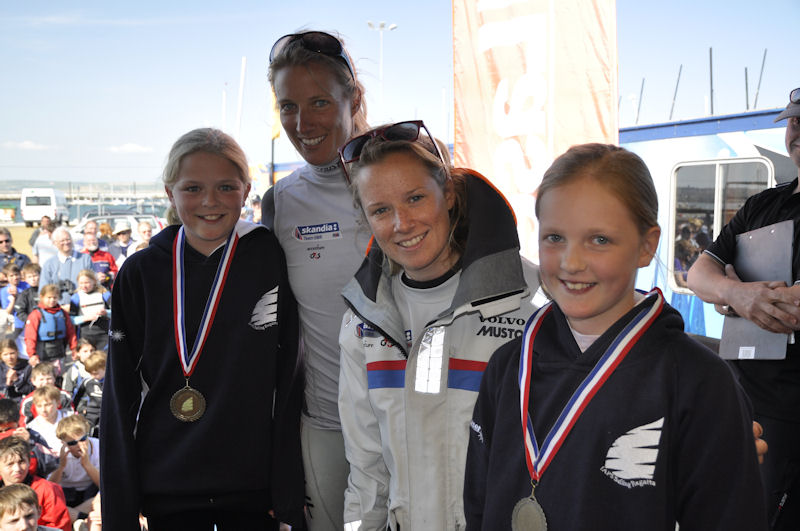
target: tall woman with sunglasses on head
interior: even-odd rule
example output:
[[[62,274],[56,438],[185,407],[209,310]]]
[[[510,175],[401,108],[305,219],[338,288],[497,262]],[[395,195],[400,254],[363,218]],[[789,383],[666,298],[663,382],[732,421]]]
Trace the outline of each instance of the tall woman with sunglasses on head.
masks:
[[[339,292],[355,272],[363,258],[370,232],[359,225],[360,216],[353,204],[337,154],[338,147],[354,134],[367,128],[363,91],[349,57],[338,38],[326,33],[310,31],[285,36],[275,43],[270,54],[269,80],[275,92],[283,129],[296,149],[308,164],[281,180],[267,192],[262,203],[262,222],[274,231],[286,255],[290,282],[298,301],[306,382],[304,415],[302,421],[302,440],[307,500],[307,522],[311,531],[341,531],[344,493],[349,468],[345,457],[337,404],[339,366],[338,331],[346,307]]]
[[[421,121],[408,121],[376,129],[351,140],[340,149],[356,199],[377,242],[343,293],[349,306],[340,331],[341,361],[339,406],[350,472],[345,502],[346,529],[376,530],[463,529],[465,524],[462,496],[469,423],[485,363],[497,347],[522,334],[524,322],[534,309],[530,300],[538,285],[536,266],[521,260],[514,216],[503,196],[475,171],[450,167],[448,158]]]

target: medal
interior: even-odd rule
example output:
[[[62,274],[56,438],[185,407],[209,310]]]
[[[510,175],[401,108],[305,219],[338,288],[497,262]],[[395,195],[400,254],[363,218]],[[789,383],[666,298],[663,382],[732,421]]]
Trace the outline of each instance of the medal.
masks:
[[[635,344],[660,314],[664,306],[664,300],[661,291],[657,288],[646,295],[655,297],[654,304],[642,308],[614,339],[589,373],[574,392],[547,434],[541,447],[537,443],[529,410],[532,375],[532,357],[534,341],[546,315],[552,310],[552,303],[547,304],[535,312],[526,325],[523,335],[519,372],[520,407],[526,462],[534,489],[588,404],[627,355]],[[546,530],[547,526],[544,512],[532,492],[530,496],[522,499],[516,505],[512,514],[512,526],[513,530]]]
[[[185,283],[184,264],[185,232],[181,225],[173,244],[173,303],[174,315],[173,319],[177,351],[186,383],[185,387],[174,393],[170,401],[170,410],[177,419],[184,422],[192,422],[202,417],[206,409],[206,398],[197,390],[189,386],[189,378],[195,369],[215,316],[239,237],[237,231],[233,230],[227,240],[210,291],[201,319],[196,337],[191,349],[189,351],[185,328]]]
[[[533,489],[531,495],[518,501],[512,512],[512,531],[547,531],[547,524],[544,512],[534,495]]]
[[[173,415],[179,420],[185,422],[192,422],[200,418],[206,410],[206,401],[203,395],[198,391],[190,387],[187,380],[186,386],[174,393],[170,401],[170,409]]]

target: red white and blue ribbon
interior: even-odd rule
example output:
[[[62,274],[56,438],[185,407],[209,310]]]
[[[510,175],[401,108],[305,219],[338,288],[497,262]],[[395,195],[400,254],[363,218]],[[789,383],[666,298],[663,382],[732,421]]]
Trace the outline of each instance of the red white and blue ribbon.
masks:
[[[184,374],[187,379],[192,373],[198,361],[214,320],[224,286],[239,238],[237,230],[233,230],[227,239],[221,260],[218,266],[204,310],[193,346],[190,351],[186,336],[185,323],[185,281],[184,262],[185,238],[184,227],[181,226],[173,243],[173,300],[175,337],[178,354]]]
[[[540,449],[537,443],[528,409],[532,374],[532,357],[534,341],[545,317],[552,309],[552,303],[547,304],[535,312],[526,325],[523,336],[519,373],[520,401],[521,419],[525,445],[526,464],[533,482],[537,482],[551,462],[587,405],[627,355],[633,346],[660,314],[664,304],[663,294],[656,288],[647,294],[648,297],[655,295],[656,299],[653,304],[643,308],[623,329],[611,343],[594,367],[574,392],[546,437]]]

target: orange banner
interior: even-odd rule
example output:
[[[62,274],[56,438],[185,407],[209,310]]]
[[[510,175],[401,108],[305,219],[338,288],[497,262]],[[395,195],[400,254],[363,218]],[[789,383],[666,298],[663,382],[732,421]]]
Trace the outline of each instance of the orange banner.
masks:
[[[572,145],[587,142],[618,143],[616,12],[615,0],[453,0],[454,31],[455,165],[472,168],[484,174],[504,193],[516,212],[523,254],[537,262],[537,233],[534,211],[535,191],[543,174],[554,158]]]

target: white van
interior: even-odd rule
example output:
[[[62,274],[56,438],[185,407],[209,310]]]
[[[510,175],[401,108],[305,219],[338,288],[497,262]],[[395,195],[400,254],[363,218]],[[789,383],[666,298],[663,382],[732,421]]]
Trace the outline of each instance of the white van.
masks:
[[[49,216],[52,220],[58,224],[69,222],[69,212],[66,197],[62,191],[52,188],[24,188],[21,193],[20,204],[21,216],[27,227],[31,227],[34,223],[38,223],[44,215]]]

